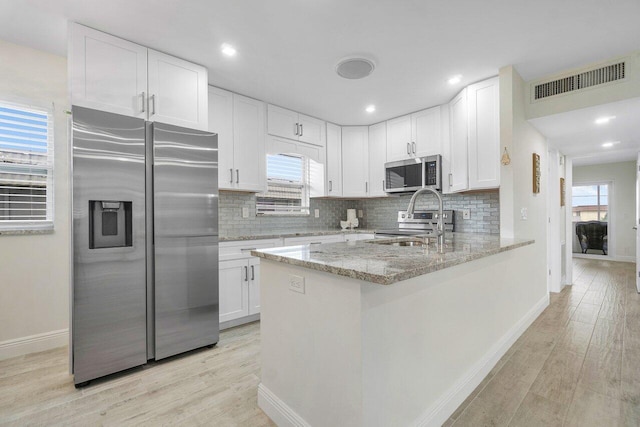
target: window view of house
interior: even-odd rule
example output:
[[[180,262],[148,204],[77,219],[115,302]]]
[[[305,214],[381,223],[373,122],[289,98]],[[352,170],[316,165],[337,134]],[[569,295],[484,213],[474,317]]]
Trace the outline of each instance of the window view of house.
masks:
[[[574,235],[573,252],[576,253],[602,255],[607,255],[608,247],[608,222],[609,188],[608,184],[594,184],[592,185],[577,185],[573,187],[572,206],[572,213],[574,229]]]
[[[309,214],[309,195],[307,181],[308,183],[305,165],[305,159],[299,156],[286,154],[267,155],[267,191],[258,196],[256,206],[258,214],[271,214],[300,215]]]

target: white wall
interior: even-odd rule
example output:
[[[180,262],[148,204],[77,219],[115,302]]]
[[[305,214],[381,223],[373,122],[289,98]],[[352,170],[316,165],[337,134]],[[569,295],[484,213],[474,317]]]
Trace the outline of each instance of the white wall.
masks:
[[[0,235],[0,359],[39,350],[65,345],[68,341],[69,283],[69,220],[69,152],[67,131],[68,121],[65,111],[69,109],[67,95],[67,70],[65,58],[9,43],[0,40],[0,99],[25,99],[40,104],[54,103],[54,150],[55,154],[54,175],[54,232],[42,235]]]
[[[636,180],[635,161],[585,166],[573,166],[573,185],[584,183],[602,182],[613,181],[613,194],[610,198],[611,208],[611,217],[610,221],[613,229],[614,239],[610,242],[609,253],[614,259],[635,262],[636,250],[635,234],[631,228],[635,225],[636,195]]]
[[[508,148],[512,164],[501,167],[500,208],[501,212],[501,235],[519,238],[533,238],[535,242],[534,256],[530,261],[535,265],[536,281],[547,283],[547,162],[548,144],[546,138],[527,121],[525,111],[526,93],[528,86],[512,66],[500,68],[499,77],[500,81],[501,123],[501,145]],[[532,176],[533,172],[532,153],[540,154],[542,175],[540,193],[534,194],[532,190]],[[521,218],[521,208],[527,209],[527,220]]]

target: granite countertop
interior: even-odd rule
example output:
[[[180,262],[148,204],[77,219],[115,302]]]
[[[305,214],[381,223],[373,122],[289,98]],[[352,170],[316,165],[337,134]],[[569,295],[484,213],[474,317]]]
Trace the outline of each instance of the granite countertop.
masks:
[[[281,232],[273,231],[268,234],[247,235],[239,236],[228,236],[220,237],[219,242],[232,241],[255,240],[263,239],[282,238],[331,235],[344,234],[374,234],[376,230],[360,229],[346,230],[338,229],[309,229],[302,232],[291,232],[291,230],[284,230]]]
[[[408,237],[335,243],[293,246],[251,251],[252,255],[266,259],[290,264],[384,285],[390,284],[458,265],[502,252],[533,244],[534,240],[505,238],[495,235],[472,233],[446,233],[445,253],[438,253],[434,240],[425,247],[396,246],[372,243],[383,241],[407,241],[416,239]]]

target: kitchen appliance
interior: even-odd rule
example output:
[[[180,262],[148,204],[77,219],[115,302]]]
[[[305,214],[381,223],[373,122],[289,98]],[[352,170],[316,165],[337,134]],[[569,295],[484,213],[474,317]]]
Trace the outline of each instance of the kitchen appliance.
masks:
[[[436,226],[438,210],[415,210],[412,218],[408,218],[406,211],[398,211],[398,228],[394,229],[389,229],[376,231],[375,238],[384,238],[402,236],[411,236],[428,234],[432,233]],[[455,211],[451,210],[444,210],[444,229],[446,233],[455,231]]]
[[[216,344],[219,336],[218,313],[218,242],[217,135],[85,108],[73,106],[73,265],[71,353],[74,382],[79,385],[96,378],[197,348]]]
[[[415,158],[399,161],[385,163],[385,192],[392,193],[413,192],[424,187],[429,187],[437,190],[441,190],[441,176],[442,172],[441,163],[441,155],[434,155],[425,157]]]

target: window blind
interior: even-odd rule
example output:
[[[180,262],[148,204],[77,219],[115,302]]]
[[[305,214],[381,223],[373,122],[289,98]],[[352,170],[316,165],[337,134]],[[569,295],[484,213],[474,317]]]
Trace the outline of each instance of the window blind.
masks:
[[[50,111],[0,101],[0,229],[26,229],[51,227],[53,223],[53,119]]]
[[[267,191],[258,195],[257,200],[257,214],[309,214],[309,200],[306,185],[305,160],[301,157],[283,154],[267,155]]]

